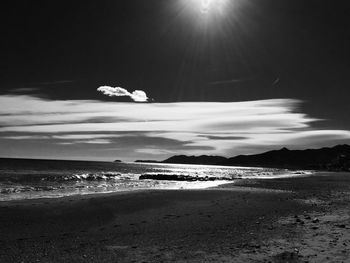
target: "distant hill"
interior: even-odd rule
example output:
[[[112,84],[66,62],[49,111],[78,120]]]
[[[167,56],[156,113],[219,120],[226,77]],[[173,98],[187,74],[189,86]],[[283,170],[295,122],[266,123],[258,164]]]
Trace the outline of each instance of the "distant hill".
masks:
[[[199,164],[214,165],[237,166],[247,166],[270,167],[278,168],[301,169],[334,170],[332,171],[350,171],[350,145],[337,145],[337,146],[330,148],[299,150],[290,150],[286,148],[270,151],[264,153],[252,155],[241,155],[234,157],[228,158],[217,156],[208,156],[204,155],[200,156],[190,156],[180,155],[171,157],[163,161],[163,163]]]
[[[227,158],[219,156],[207,156],[209,155],[194,156],[178,155],[169,158],[161,162],[164,163],[183,164],[198,164],[213,165],[227,161]]]

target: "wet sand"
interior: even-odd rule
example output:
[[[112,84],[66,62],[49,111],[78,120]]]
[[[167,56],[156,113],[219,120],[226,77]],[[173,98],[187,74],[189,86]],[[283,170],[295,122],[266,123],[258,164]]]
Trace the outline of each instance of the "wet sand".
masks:
[[[224,185],[219,188],[203,190],[155,190],[124,193],[67,197],[63,198],[5,202],[0,202],[0,262],[350,262],[350,173],[321,173],[308,177],[261,180],[239,180],[233,184]]]

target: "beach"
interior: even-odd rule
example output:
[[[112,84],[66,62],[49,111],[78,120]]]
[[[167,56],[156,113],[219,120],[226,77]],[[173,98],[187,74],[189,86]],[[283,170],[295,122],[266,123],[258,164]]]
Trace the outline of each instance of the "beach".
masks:
[[[243,179],[214,188],[197,190],[143,190],[105,194],[81,195],[47,199],[38,199],[0,202],[0,262],[350,262],[350,173],[319,172],[314,175],[274,179]]]
[[[0,263],[212,263],[350,263],[350,18],[350,1],[288,0],[284,1],[238,0],[28,1],[2,1],[0,31],[3,38],[1,42],[0,117]]]

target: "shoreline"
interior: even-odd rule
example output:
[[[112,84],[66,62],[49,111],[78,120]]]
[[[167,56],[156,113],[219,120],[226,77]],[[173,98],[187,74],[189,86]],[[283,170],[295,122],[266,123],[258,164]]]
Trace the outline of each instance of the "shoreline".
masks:
[[[139,192],[156,191],[168,191],[187,190],[192,191],[209,189],[216,188],[220,187],[222,185],[229,184],[233,184],[233,181],[222,181],[218,180],[216,181],[211,181],[205,182],[213,184],[213,186],[204,186],[204,182],[199,182],[199,184],[203,184],[203,186],[198,188],[194,187],[194,188],[187,187],[189,188],[152,188],[132,189],[122,190],[101,192],[88,192],[79,194],[73,193],[68,195],[56,196],[48,196],[28,198],[5,200],[0,200],[0,206],[2,202],[3,203],[16,202],[24,202],[32,200],[35,201],[56,199],[69,198],[83,198],[95,197],[109,195],[120,194],[118,195],[126,194],[130,194]]]
[[[282,175],[267,176],[261,175],[257,177],[253,176],[239,177],[235,179],[229,180],[199,181],[192,182],[188,181],[184,181],[184,186],[179,185],[177,188],[172,188],[176,185],[169,185],[168,187],[160,188],[121,189],[114,191],[89,192],[77,193],[72,192],[68,194],[62,195],[64,194],[53,196],[31,197],[4,200],[0,200],[0,204],[3,202],[20,202],[28,200],[36,200],[68,198],[73,198],[87,196],[93,196],[111,194],[121,194],[130,192],[131,193],[140,191],[175,190],[201,190],[215,188],[221,189],[221,186],[229,184],[234,186],[238,181],[243,180],[269,180],[287,178],[301,177],[317,175],[323,173],[310,170],[298,170],[290,172]],[[155,181],[162,182],[162,180],[153,180]],[[323,172],[328,174],[334,172]],[[174,182],[179,183],[176,179]],[[207,186],[205,184],[213,184]],[[247,167],[248,170],[252,167]],[[197,185],[190,185],[195,184]]]
[[[283,258],[294,260],[289,262],[328,262],[327,257],[333,258],[337,262],[346,261],[350,256],[346,249],[350,244],[350,223],[348,203],[350,199],[350,173],[323,173],[313,176],[273,179],[244,179],[232,184],[226,184],[215,188],[195,190],[155,190],[89,195],[48,199],[36,199],[21,201],[0,202],[0,262],[138,262],[143,261],[166,262],[259,262],[263,261],[284,262]]]

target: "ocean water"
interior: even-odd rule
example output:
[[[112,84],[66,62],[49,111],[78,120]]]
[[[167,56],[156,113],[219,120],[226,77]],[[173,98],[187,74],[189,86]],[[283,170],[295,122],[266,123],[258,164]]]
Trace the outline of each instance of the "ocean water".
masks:
[[[0,159],[0,201],[43,198],[55,198],[64,196],[138,190],[145,189],[198,189],[211,187],[226,183],[232,183],[235,179],[244,178],[272,178],[290,176],[304,174],[304,171],[294,172],[282,169],[259,168],[247,167],[230,167],[198,165],[160,164],[99,162],[79,161],[39,160],[11,159]],[[213,177],[219,177],[219,180],[211,181],[195,181],[191,182],[175,181],[139,180],[139,176],[145,174],[156,174],[179,175],[208,178]]]

